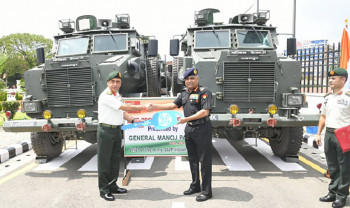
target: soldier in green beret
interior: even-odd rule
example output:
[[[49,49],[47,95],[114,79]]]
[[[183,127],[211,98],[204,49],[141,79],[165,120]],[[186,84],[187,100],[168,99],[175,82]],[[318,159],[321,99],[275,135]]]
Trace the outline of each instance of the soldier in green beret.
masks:
[[[122,76],[120,72],[114,71],[107,76],[107,88],[100,94],[98,102],[98,117],[99,123],[97,131],[98,155],[98,184],[101,197],[108,201],[114,201],[115,199],[112,194],[114,193],[118,194],[127,193],[126,189],[118,187],[117,182],[119,171],[119,159],[121,152],[121,143],[122,137],[120,128],[124,119],[131,123],[138,122],[141,120],[136,119],[129,115],[126,111],[129,111],[151,109],[146,105],[132,105],[124,104],[121,96],[118,91],[122,83]]]
[[[331,181],[328,188],[329,192],[326,196],[320,197],[319,201],[326,202],[333,202],[331,207],[339,208],[345,206],[347,198],[349,194],[350,178],[350,152],[343,153],[339,143],[334,132],[335,129],[350,125],[350,90],[344,87],[348,77],[348,74],[346,70],[342,68],[336,68],[328,73],[329,79],[329,84],[332,90],[332,91],[324,96],[324,101],[321,108],[321,116],[319,122],[316,143],[321,146],[321,132],[325,126],[326,130],[324,140],[324,148],[328,167]]]

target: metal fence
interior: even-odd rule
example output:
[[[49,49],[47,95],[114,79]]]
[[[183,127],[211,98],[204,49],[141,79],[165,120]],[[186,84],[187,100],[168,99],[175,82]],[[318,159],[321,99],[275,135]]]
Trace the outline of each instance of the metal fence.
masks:
[[[298,49],[297,60],[301,62],[302,68],[301,91],[307,93],[325,93],[329,92],[328,79],[328,72],[334,68],[339,67],[340,51],[340,43],[336,44],[330,45],[324,45],[310,48]]]

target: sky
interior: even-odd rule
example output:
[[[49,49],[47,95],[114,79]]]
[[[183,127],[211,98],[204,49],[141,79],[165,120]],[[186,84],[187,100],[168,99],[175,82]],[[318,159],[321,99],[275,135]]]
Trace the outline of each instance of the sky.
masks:
[[[53,39],[52,37],[58,33],[62,34],[58,27],[58,20],[63,19],[71,19],[75,21],[78,16],[85,15],[94,15],[98,19],[110,19],[115,20],[115,15],[126,13],[130,15],[130,23],[140,34],[144,35],[155,36],[159,43],[159,53],[163,59],[170,60],[169,49],[169,41],[175,35],[184,34],[187,28],[194,25],[194,12],[207,8],[215,8],[220,10],[220,14],[214,17],[227,23],[230,18],[243,13],[254,13],[257,9],[257,0],[176,0],[172,1],[166,0],[86,0],[82,1],[68,0],[0,0],[0,37],[14,33],[28,33],[42,35],[47,38]],[[350,0],[296,0],[296,35],[297,41],[326,39],[331,43],[340,41],[346,18],[350,18]],[[293,13],[293,6],[294,0],[259,0],[259,6],[260,10],[270,10],[270,20],[266,23],[277,27],[277,33],[292,33]],[[279,40],[280,44],[279,48],[280,52],[286,48],[286,38],[292,36],[280,35]]]

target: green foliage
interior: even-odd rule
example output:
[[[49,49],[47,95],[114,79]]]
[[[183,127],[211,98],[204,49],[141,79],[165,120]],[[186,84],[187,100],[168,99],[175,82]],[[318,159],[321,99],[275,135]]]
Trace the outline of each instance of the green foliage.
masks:
[[[51,50],[53,42],[51,39],[44,38],[42,35],[37,35],[26,33],[18,33],[14,34],[11,34],[7,36],[3,36],[0,40],[0,54],[5,54],[3,55],[6,59],[0,66],[0,75],[6,73],[8,77],[15,75],[16,73],[23,74],[27,70],[33,68],[37,66],[36,57],[36,48],[39,46],[43,46],[45,49],[47,57]]]
[[[23,77],[20,81],[20,84],[19,85],[21,90],[24,91],[25,91],[25,82]]]
[[[5,91],[1,91],[0,94],[0,101],[7,101],[7,92]]]
[[[12,119],[17,111],[19,106],[20,106],[20,105],[19,101],[3,101],[2,103],[2,107],[5,112],[8,111],[12,112],[11,113],[11,115],[10,119]]]
[[[19,101],[19,100],[23,100],[23,96],[22,95],[18,93],[18,90],[15,95],[15,99]]]
[[[3,53],[0,52],[0,73],[1,75],[4,69],[4,64],[7,59],[7,55]],[[0,85],[0,89],[3,89],[1,87]]]

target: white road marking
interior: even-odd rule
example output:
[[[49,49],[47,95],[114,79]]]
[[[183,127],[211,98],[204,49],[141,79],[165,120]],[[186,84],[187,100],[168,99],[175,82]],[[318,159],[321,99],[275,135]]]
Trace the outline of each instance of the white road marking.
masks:
[[[176,158],[175,156],[175,170],[178,171],[190,171],[190,169],[189,162],[187,161],[182,161],[182,157],[181,156],[177,156]]]
[[[59,156],[55,158],[51,161],[47,163],[39,165],[35,170],[47,170],[51,171],[55,170],[68,161],[74,157],[79,154],[85,149],[91,145],[92,144],[85,141],[79,141],[78,144],[78,148],[77,150],[73,149],[68,149],[65,151]]]
[[[280,170],[285,171],[296,171],[301,170],[305,171],[305,169],[303,167],[296,163],[288,163],[284,161],[279,157],[274,155],[271,149],[271,147],[264,142],[258,139],[257,142],[257,147],[253,146],[252,147],[256,149],[259,153],[266,157],[266,158],[280,169]],[[255,145],[255,138],[246,138],[245,141],[250,145]]]
[[[91,172],[97,172],[97,155],[96,155],[92,158],[79,169],[78,170],[78,171]]]
[[[254,171],[254,169],[238,152],[226,139],[223,139],[213,138],[212,143],[215,148],[219,154],[225,164],[230,171]]]

